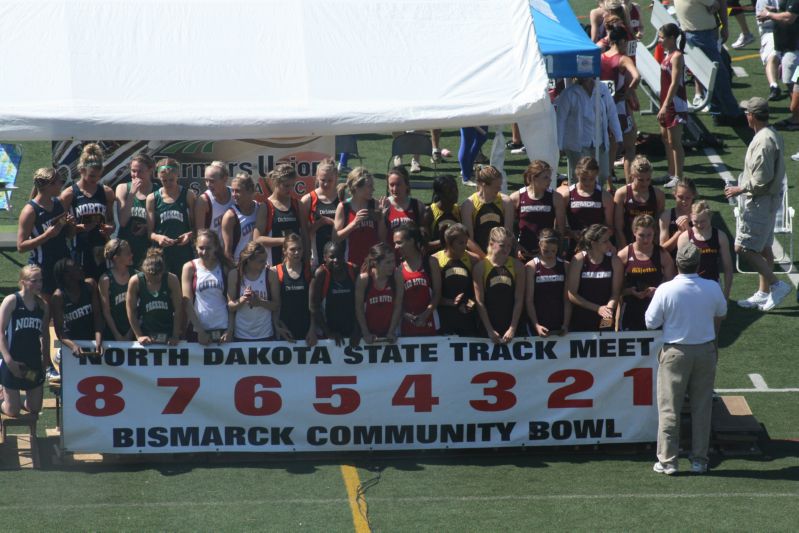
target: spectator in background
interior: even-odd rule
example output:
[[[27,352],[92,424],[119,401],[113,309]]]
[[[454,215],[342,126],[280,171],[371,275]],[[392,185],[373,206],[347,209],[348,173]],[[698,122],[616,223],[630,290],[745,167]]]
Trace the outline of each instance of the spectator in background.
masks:
[[[660,107],[657,117],[665,148],[669,174],[669,178],[664,187],[669,188],[674,188],[683,175],[684,153],[682,142],[683,125],[687,120],[688,105],[684,79],[685,75],[683,51],[685,44],[685,36],[676,24],[670,23],[660,28],[658,39],[666,55],[661,63],[660,98]]]
[[[764,66],[766,78],[769,84],[769,93],[768,100],[773,101],[779,99],[783,93],[778,83],[780,80],[780,72],[781,54],[775,49],[774,33],[775,21],[764,17],[763,20],[757,19],[757,24],[760,35],[760,45],[759,52],[761,61]],[[757,14],[763,12],[768,5],[772,10],[778,8],[778,0],[757,0],[755,11]],[[792,93],[788,91],[789,98]]]
[[[773,5],[767,3],[757,14],[757,20],[764,24],[773,22],[774,42],[775,51],[780,52],[782,80],[786,85],[791,98],[790,109],[792,116],[775,124],[775,128],[790,131],[799,130],[799,87],[797,87],[797,77],[799,73],[799,32],[799,1],[793,0],[785,0]]]
[[[741,5],[741,0],[727,0],[727,7],[730,15],[734,17],[740,28],[741,32],[736,40],[731,44],[731,48],[736,49],[742,49],[754,41],[754,37],[749,28],[748,25],[743,7]],[[752,5],[755,6],[755,0],[751,0]]]
[[[468,186],[476,186],[476,184],[472,179],[475,164],[480,153],[482,146],[486,142],[488,134],[488,126],[474,126],[460,129],[461,140],[458,154],[458,158],[461,170],[461,176],[462,184]]]
[[[735,241],[735,251],[759,273],[759,290],[750,298],[737,302],[743,307],[757,307],[766,312],[777,306],[791,292],[791,285],[777,279],[773,271],[774,258],[771,247],[774,237],[775,217],[782,199],[785,171],[783,138],[768,124],[769,112],[767,101],[760,97],[753,97],[741,103],[746,110],[746,118],[755,134],[747,149],[739,185],[725,187],[725,195],[730,198],[745,194],[740,217],[740,225]]]
[[[615,104],[606,84],[600,83],[596,84],[594,78],[576,78],[574,83],[562,91],[555,101],[557,120],[557,132],[559,149],[565,153],[567,159],[570,182],[575,182],[575,168],[580,158],[587,156],[594,156],[596,147],[595,132],[595,121],[599,119],[601,134],[599,141],[599,183],[604,186],[610,174],[609,157],[610,138],[608,132],[612,133],[614,139],[622,139],[622,133]],[[593,93],[598,90],[600,102],[599,117],[594,113]]]

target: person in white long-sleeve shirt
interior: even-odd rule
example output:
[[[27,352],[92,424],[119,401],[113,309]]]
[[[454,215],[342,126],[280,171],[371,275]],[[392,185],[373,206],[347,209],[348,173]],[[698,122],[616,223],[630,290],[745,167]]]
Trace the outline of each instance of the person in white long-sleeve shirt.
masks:
[[[555,101],[557,121],[559,149],[565,153],[568,163],[568,172],[571,182],[577,181],[574,172],[577,161],[584,156],[595,156],[595,128],[594,91],[599,91],[600,105],[599,119],[601,127],[601,143],[599,147],[599,182],[604,185],[610,174],[609,157],[609,130],[617,140],[622,138],[622,132],[612,95],[605,83],[596,83],[594,78],[578,78],[576,83],[564,89]]]

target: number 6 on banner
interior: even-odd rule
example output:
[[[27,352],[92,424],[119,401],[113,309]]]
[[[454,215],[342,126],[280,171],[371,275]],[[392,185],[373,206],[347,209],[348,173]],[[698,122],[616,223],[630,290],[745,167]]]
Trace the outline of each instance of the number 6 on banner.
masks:
[[[279,394],[265,389],[270,388],[281,388],[281,383],[277,379],[267,376],[252,376],[243,378],[236,383],[234,395],[235,408],[242,414],[252,416],[263,416],[275,414],[282,408],[282,400]],[[256,399],[260,399],[260,405],[256,405]],[[263,389],[258,390],[255,387],[260,385]]]

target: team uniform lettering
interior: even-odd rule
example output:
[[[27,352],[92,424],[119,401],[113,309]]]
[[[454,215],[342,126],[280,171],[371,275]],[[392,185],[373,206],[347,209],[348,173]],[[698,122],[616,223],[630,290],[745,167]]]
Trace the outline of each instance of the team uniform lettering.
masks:
[[[585,271],[581,273],[581,278],[586,279],[604,279],[611,278],[613,274],[612,271],[595,271],[593,272],[589,271]]]
[[[176,220],[180,222],[184,222],[184,216],[183,212],[175,210],[171,210],[160,213],[160,221],[162,224],[170,220]]]
[[[602,203],[594,201],[586,200],[574,200],[570,202],[571,207],[576,209],[579,208],[589,208],[597,209],[602,207]]]
[[[24,317],[16,320],[15,323],[14,330],[18,331],[22,329],[27,329],[42,330],[42,320],[38,318],[32,317]]]
[[[68,313],[64,314],[64,318],[65,322],[71,322],[86,316],[90,315],[92,312],[91,305],[87,304],[76,309]]]

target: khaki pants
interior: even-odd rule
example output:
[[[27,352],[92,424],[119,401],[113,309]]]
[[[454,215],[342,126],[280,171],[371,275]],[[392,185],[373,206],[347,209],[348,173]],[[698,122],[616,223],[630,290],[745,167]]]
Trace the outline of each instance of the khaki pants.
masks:
[[[714,341],[699,345],[665,344],[658,357],[659,363],[657,378],[658,423],[657,458],[663,464],[677,465],[679,446],[680,415],[686,391],[690,397],[692,428],[692,442],[691,459],[707,464],[710,435],[713,389],[717,358],[717,349]]]

